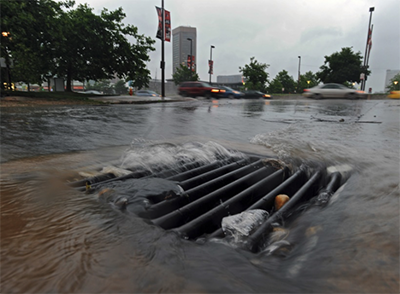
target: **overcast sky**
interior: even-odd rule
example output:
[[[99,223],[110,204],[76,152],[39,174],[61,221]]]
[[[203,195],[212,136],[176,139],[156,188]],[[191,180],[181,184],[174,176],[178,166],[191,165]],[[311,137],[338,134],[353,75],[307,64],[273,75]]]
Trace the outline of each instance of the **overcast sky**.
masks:
[[[197,28],[197,71],[201,80],[208,81],[208,61],[210,53],[210,45],[214,45],[213,53],[214,67],[213,82],[217,75],[239,74],[239,66],[244,66],[253,56],[260,62],[269,64],[268,72],[271,80],[280,71],[284,69],[296,80],[298,75],[299,57],[301,56],[300,73],[308,71],[317,72],[324,61],[324,56],[340,51],[344,47],[352,47],[355,52],[360,51],[364,57],[370,11],[369,7],[375,7],[372,17],[373,30],[372,47],[369,63],[372,73],[367,82],[367,88],[372,87],[374,92],[383,91],[385,78],[387,69],[400,70],[400,0],[394,0],[188,0],[164,0],[165,9],[170,11],[172,28],[180,26],[191,26]],[[121,6],[126,14],[125,23],[137,26],[140,33],[150,36],[155,39],[158,22],[155,6],[161,6],[161,0],[76,0],[76,3],[86,3],[94,9],[94,13],[99,14],[103,7],[113,10]],[[151,60],[148,64],[152,77],[161,78],[160,62],[161,58],[161,41],[156,38],[155,51],[150,54]],[[165,42],[166,79],[172,77],[172,43]]]

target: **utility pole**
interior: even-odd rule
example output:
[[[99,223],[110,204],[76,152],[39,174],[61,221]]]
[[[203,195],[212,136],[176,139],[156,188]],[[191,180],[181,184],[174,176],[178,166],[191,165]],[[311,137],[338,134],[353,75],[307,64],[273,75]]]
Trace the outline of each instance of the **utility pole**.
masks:
[[[210,50],[210,54],[209,69],[209,82],[211,86],[211,79],[213,66],[212,57],[212,49],[216,47],[212,45],[211,44]]]
[[[301,56],[298,56],[299,60],[298,73],[298,87],[299,89],[300,81],[300,72],[301,60]]]

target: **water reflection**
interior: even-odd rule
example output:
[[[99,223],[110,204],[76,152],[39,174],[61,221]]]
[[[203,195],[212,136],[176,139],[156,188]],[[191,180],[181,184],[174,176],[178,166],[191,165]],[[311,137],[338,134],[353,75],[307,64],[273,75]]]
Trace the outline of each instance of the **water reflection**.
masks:
[[[243,104],[243,112],[244,116],[249,117],[260,117],[262,114],[264,110],[265,103],[264,100],[258,99],[260,100],[245,100]]]

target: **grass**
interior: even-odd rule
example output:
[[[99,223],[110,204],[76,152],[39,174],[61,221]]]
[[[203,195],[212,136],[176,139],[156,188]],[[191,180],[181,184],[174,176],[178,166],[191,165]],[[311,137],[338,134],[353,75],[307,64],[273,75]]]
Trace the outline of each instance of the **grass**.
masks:
[[[53,101],[67,101],[84,103],[91,104],[99,104],[99,101],[94,101],[89,99],[87,94],[78,93],[74,92],[59,92],[37,91],[39,92],[33,91],[28,92],[26,91],[19,91],[1,90],[1,96],[14,96],[34,98],[42,100]],[[99,96],[94,94],[91,96]]]

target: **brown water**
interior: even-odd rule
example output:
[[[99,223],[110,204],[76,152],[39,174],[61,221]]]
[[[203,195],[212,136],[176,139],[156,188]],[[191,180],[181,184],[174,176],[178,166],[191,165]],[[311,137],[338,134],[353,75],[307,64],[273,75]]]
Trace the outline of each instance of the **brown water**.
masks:
[[[399,173],[400,103],[396,101],[264,101],[218,101],[164,105],[68,109],[57,107],[32,110],[10,109],[2,113],[1,218],[1,293],[112,293],[160,292],[165,293],[213,293],[217,292],[304,293],[397,293],[399,289]],[[159,162],[174,169],[182,158],[200,158],[205,162],[213,161],[216,154],[237,154],[236,149],[275,156],[294,164],[318,161],[323,165],[349,165],[354,171],[340,192],[333,197],[328,206],[310,208],[286,226],[288,233],[286,239],[292,246],[289,254],[282,256],[263,251],[257,254],[236,248],[223,241],[185,241],[172,232],[164,231],[132,213],[121,211],[99,200],[96,194],[86,194],[64,186],[66,180],[79,178],[79,172],[92,173],[105,166],[154,168]]]

